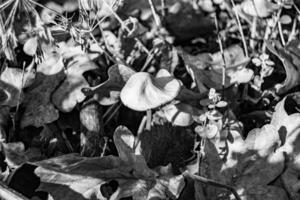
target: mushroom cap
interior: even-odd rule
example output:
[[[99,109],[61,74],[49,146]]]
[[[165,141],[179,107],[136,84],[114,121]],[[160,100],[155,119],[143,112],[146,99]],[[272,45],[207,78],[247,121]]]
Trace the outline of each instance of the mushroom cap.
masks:
[[[181,82],[173,77],[171,76],[164,76],[154,77],[150,74],[145,72],[139,72],[131,76],[121,91],[120,97],[123,104],[132,109],[138,111],[144,111],[158,107],[164,104],[173,100],[177,96],[181,89]]]

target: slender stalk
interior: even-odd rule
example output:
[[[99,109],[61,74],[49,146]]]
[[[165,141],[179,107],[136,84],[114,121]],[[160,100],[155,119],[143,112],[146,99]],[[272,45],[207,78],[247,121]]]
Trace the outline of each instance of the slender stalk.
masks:
[[[147,110],[146,113],[147,117],[146,130],[150,131],[151,129],[152,114],[152,113],[151,109]]]
[[[166,0],[161,0],[161,12],[163,19],[166,15]]]
[[[225,84],[226,80],[226,61],[223,47],[221,38],[219,30],[219,25],[216,13],[215,16],[215,23],[217,34],[219,46],[222,57],[223,63],[224,63],[222,69],[222,96],[224,97]]]
[[[265,53],[266,49],[266,41],[268,40],[269,36],[271,33],[271,27],[269,23],[268,23],[265,30],[264,37],[264,41],[262,47],[262,53]]]
[[[104,141],[105,141],[102,151],[102,152],[100,156],[100,157],[104,157],[105,155],[106,150],[108,145],[108,142],[109,138],[108,137],[104,137]]]
[[[241,35],[243,45],[246,58],[247,57],[249,57],[249,55],[246,42],[245,38],[241,24],[239,16],[235,8],[234,10],[233,8],[237,22],[238,23],[239,31]],[[235,7],[235,4],[233,0],[231,0],[232,6]]]
[[[90,35],[92,39],[102,51],[109,59],[115,63],[117,63],[116,59],[107,53],[100,45],[97,41],[95,37],[94,37],[92,33],[90,33]]]
[[[62,131],[62,137],[64,140],[65,144],[71,154],[72,153],[74,152],[74,149],[71,143],[67,137],[64,131]]]
[[[144,116],[141,121],[137,132],[137,137],[139,138],[143,131],[146,123],[147,121],[147,116]]]
[[[291,32],[288,39],[288,43],[294,39],[296,34],[297,21],[298,21],[296,17],[293,21],[293,24]]]
[[[129,34],[132,31],[129,28],[123,21],[119,16],[111,7],[106,1],[103,1],[104,4],[110,11],[118,21],[121,25],[121,27],[125,29]],[[143,50],[144,52],[148,54],[149,57],[150,53],[149,51],[139,39],[135,37],[134,39],[140,46]]]
[[[285,46],[286,43],[284,37],[282,29],[282,26],[280,21],[278,21],[278,29],[280,38],[283,46]]]
[[[123,105],[120,103],[109,116],[105,122],[104,123],[103,122],[104,126],[108,124],[110,120],[111,120],[121,107]]]
[[[276,28],[280,19],[280,18],[282,11],[282,6],[277,13],[275,20],[275,24],[273,28],[272,26],[272,30],[271,33],[272,33],[271,37],[273,38],[273,34],[274,36],[276,32],[275,31]]]
[[[159,16],[155,6],[154,5],[153,0],[148,0],[148,2],[150,6],[154,19],[155,23],[156,23],[157,27],[161,27],[162,23],[161,24],[161,20]]]
[[[250,46],[253,51],[255,48],[255,42],[254,38],[256,37],[257,21],[257,17],[255,15],[253,18],[253,22],[251,28],[251,33]]]

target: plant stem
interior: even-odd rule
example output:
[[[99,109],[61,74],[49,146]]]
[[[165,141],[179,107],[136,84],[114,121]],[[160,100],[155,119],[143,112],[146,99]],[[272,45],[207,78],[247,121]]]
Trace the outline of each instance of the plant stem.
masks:
[[[249,57],[247,46],[245,38],[241,24],[239,16],[235,8],[234,10],[233,8],[237,22],[238,23],[239,31],[241,35],[243,45],[246,58],[247,57]],[[232,6],[235,7],[235,4],[233,0],[231,0]]]
[[[278,21],[278,29],[281,41],[283,46],[285,46],[286,43],[284,37],[282,29],[282,26],[280,21]]]
[[[102,147],[102,152],[100,156],[100,157],[104,157],[105,155],[106,150],[108,145],[108,142],[109,138],[105,136],[104,139],[105,142],[103,148]]]
[[[253,18],[253,22],[251,28],[251,33],[250,46],[253,51],[255,48],[255,42],[254,38],[256,37],[257,21],[257,17],[255,15]]]
[[[152,113],[151,109],[150,109],[146,111],[147,119],[146,126],[146,130],[150,131],[151,129],[152,114]]]
[[[163,19],[166,15],[166,0],[161,0],[161,12]]]
[[[223,47],[221,38],[219,30],[219,25],[216,13],[215,16],[215,23],[217,34],[219,46],[222,57],[223,63],[224,63],[222,69],[222,96],[224,97],[225,84],[226,80],[226,61]]]
[[[161,27],[162,23],[161,24],[161,20],[159,16],[155,6],[154,5],[153,0],[148,0],[148,2],[150,6],[154,19],[155,23],[156,23],[157,27]]]
[[[131,31],[119,16],[111,7],[106,1],[103,1],[104,5],[106,5],[111,12],[121,25],[121,27],[125,29],[129,34]],[[150,53],[149,51],[139,39],[135,37],[134,39],[140,46],[143,50],[144,52],[148,54],[149,57]]]
[[[291,32],[288,39],[288,43],[294,39],[296,34],[297,21],[298,21],[296,17],[293,21],[292,31]]]
[[[147,116],[144,116],[141,121],[137,132],[137,137],[139,138],[143,131],[146,123],[147,121]]]
[[[118,111],[121,107],[122,106],[121,102],[113,111],[109,116],[107,119],[103,124],[104,124],[104,126],[108,124],[108,123]]]

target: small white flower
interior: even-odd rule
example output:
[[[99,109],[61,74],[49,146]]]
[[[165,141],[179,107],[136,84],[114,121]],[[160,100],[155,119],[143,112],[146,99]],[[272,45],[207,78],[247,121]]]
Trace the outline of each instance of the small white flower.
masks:
[[[267,66],[271,66],[275,65],[275,63],[269,59],[269,55],[268,55],[264,53],[265,54],[260,55],[259,58],[253,58],[252,61],[256,66],[261,66],[263,68]]]
[[[216,94],[217,94],[215,89],[214,88],[210,88],[208,96],[209,99],[212,100],[215,98]]]

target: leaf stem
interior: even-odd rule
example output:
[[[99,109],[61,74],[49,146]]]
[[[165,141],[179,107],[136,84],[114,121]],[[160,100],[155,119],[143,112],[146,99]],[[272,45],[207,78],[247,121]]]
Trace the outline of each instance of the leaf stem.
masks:
[[[156,23],[157,27],[161,27],[162,23],[161,24],[161,20],[159,16],[155,6],[154,5],[153,0],[148,0],[148,2],[150,6],[154,19],[155,23]]]
[[[234,12],[238,25],[240,34],[241,34],[242,41],[244,49],[245,55],[247,57],[249,57],[249,55],[246,42],[245,38],[241,24],[239,16],[236,10],[237,9],[232,9],[234,10]],[[233,7],[234,8],[236,7],[234,2],[235,1],[231,0],[231,3]]]
[[[226,61],[223,47],[221,38],[219,30],[219,25],[216,13],[215,14],[214,16],[215,20],[215,24],[217,33],[218,41],[219,46],[223,62],[224,63],[222,69],[222,96],[224,97],[225,84],[226,80]]]

